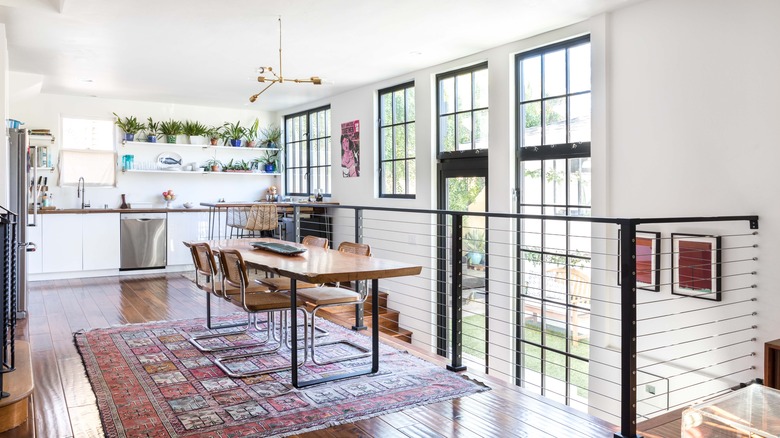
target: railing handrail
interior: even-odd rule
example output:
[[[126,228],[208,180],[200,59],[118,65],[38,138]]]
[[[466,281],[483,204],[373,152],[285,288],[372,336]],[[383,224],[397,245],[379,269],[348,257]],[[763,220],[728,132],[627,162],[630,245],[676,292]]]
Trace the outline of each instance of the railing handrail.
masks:
[[[339,204],[321,204],[304,202],[306,203],[288,203],[292,207],[321,207],[370,211],[387,211],[403,213],[436,214],[462,215],[488,217],[503,218],[538,219],[563,219],[577,221],[616,224],[627,221],[637,224],[664,223],[704,222],[751,221],[751,229],[758,229],[758,215],[701,216],[664,217],[646,218],[604,217],[563,215],[553,215],[518,213],[476,212],[469,212],[449,210],[433,209],[405,208],[357,205]]]

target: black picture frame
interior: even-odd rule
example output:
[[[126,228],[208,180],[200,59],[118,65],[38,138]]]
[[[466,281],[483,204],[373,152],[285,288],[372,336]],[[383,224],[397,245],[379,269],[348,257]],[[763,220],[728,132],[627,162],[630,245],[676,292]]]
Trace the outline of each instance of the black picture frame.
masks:
[[[671,238],[672,247],[671,254],[672,282],[672,294],[676,295],[687,296],[713,301],[721,301],[721,236],[678,233],[672,233]]]
[[[636,249],[637,276],[636,288],[654,292],[660,292],[660,273],[661,253],[660,249],[661,237],[661,233],[657,232],[643,231],[637,230],[636,233],[637,244]],[[618,230],[618,239],[617,284],[621,285],[620,253],[621,243],[621,230]],[[648,267],[644,268],[645,263],[649,263]]]

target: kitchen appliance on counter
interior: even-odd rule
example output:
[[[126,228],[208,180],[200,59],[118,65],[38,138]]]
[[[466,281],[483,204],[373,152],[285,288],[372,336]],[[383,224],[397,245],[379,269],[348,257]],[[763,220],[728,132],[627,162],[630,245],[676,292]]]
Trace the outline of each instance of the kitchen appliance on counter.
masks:
[[[161,268],[166,267],[167,249],[167,217],[166,213],[120,213],[120,271]]]

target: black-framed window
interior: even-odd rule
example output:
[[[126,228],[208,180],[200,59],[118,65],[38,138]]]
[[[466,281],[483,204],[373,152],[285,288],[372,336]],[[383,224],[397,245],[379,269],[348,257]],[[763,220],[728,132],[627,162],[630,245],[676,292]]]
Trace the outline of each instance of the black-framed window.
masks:
[[[379,196],[389,198],[414,198],[416,193],[416,161],[415,110],[415,91],[414,82],[410,82],[378,91],[379,99]]]
[[[486,62],[477,65],[437,75],[437,104],[438,158],[442,159],[458,157],[465,157],[487,152],[489,132],[488,115],[488,66]]]
[[[285,116],[285,191],[287,195],[296,196],[306,196],[320,192],[325,196],[331,196],[331,128],[330,105]]]
[[[516,334],[516,384],[571,406],[587,406],[590,332],[588,324],[581,322],[589,318],[590,304],[577,298],[590,295],[591,271],[590,223],[566,220],[566,216],[591,216],[591,162],[590,155],[591,111],[590,98],[591,94],[590,37],[585,36],[516,55],[517,147],[517,163],[518,211],[522,213],[560,216],[560,219],[523,219],[518,221],[519,256],[518,260]]]
[[[590,157],[591,112],[590,37],[585,36],[516,55],[517,129],[517,144],[521,147],[520,156],[525,160],[552,158]]]

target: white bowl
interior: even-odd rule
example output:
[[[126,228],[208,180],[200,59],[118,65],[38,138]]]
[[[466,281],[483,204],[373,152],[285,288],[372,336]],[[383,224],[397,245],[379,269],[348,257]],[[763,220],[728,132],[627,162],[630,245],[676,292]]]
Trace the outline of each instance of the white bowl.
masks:
[[[193,208],[194,206],[194,204],[190,202],[187,202],[183,204],[184,207],[190,209],[188,208]]]

